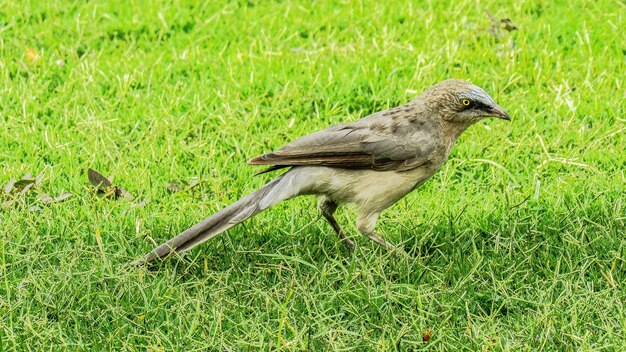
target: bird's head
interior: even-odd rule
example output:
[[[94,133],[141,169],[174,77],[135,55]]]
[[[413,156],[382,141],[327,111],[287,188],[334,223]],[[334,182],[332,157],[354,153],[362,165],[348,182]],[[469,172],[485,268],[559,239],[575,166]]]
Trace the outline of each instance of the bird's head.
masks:
[[[448,79],[434,85],[423,93],[422,97],[427,105],[443,119],[452,123],[462,125],[466,127],[482,119],[490,117],[494,117],[510,121],[511,119],[504,109],[499,106],[483,89],[466,81],[454,79]]]

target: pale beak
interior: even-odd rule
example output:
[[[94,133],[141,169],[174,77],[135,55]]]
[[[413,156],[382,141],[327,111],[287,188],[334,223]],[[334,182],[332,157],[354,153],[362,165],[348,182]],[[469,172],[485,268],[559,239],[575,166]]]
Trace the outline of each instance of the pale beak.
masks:
[[[505,110],[498,105],[495,105],[493,108],[489,109],[489,113],[494,117],[509,121],[511,121],[510,117]]]

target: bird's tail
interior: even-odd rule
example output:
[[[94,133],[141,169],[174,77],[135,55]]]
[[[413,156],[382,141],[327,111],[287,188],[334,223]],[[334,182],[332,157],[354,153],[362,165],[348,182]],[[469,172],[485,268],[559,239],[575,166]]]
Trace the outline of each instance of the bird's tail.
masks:
[[[268,183],[261,188],[216,213],[184,231],[177,236],[164,243],[152,251],[136,262],[136,264],[148,263],[155,260],[164,258],[174,252],[179,253],[188,250],[234,226],[270,207],[282,201],[297,196],[298,190],[288,186],[293,185],[292,181],[287,185],[283,184],[291,178],[289,172]]]

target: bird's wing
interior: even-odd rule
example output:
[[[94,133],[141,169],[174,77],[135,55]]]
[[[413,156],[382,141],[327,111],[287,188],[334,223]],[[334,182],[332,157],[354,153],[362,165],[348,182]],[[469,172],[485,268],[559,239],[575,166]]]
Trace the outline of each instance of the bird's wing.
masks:
[[[419,118],[419,114],[415,114],[413,118],[408,118],[399,114],[390,114],[388,110],[354,122],[333,126],[322,131],[302,137],[274,152],[253,158],[248,163],[254,165],[273,165],[267,171],[272,171],[282,167],[305,165],[328,166],[342,168],[406,171],[417,167],[429,161],[430,156],[435,147],[436,139],[432,129],[437,130],[432,121],[424,118]]]

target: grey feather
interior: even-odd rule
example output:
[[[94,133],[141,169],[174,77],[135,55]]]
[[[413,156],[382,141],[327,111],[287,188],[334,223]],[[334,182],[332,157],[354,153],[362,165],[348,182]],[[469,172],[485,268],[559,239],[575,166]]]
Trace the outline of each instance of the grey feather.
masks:
[[[250,164],[271,165],[282,167],[301,165],[317,165],[350,168],[366,168],[382,171],[390,170],[407,171],[426,162],[437,144],[435,140],[437,136],[433,134],[435,121],[426,113],[424,108],[413,102],[400,107],[368,116],[358,121],[332,126],[322,131],[299,138],[274,152],[257,157],[249,161]]]
[[[174,252],[179,253],[186,251],[230,228],[255,215],[282,200],[275,197],[286,194],[273,192],[281,182],[284,176],[280,176],[267,184],[258,190],[252,193],[232,204],[184,231],[177,236],[164,243],[146,255],[136,264],[152,262],[156,259],[162,259]]]

